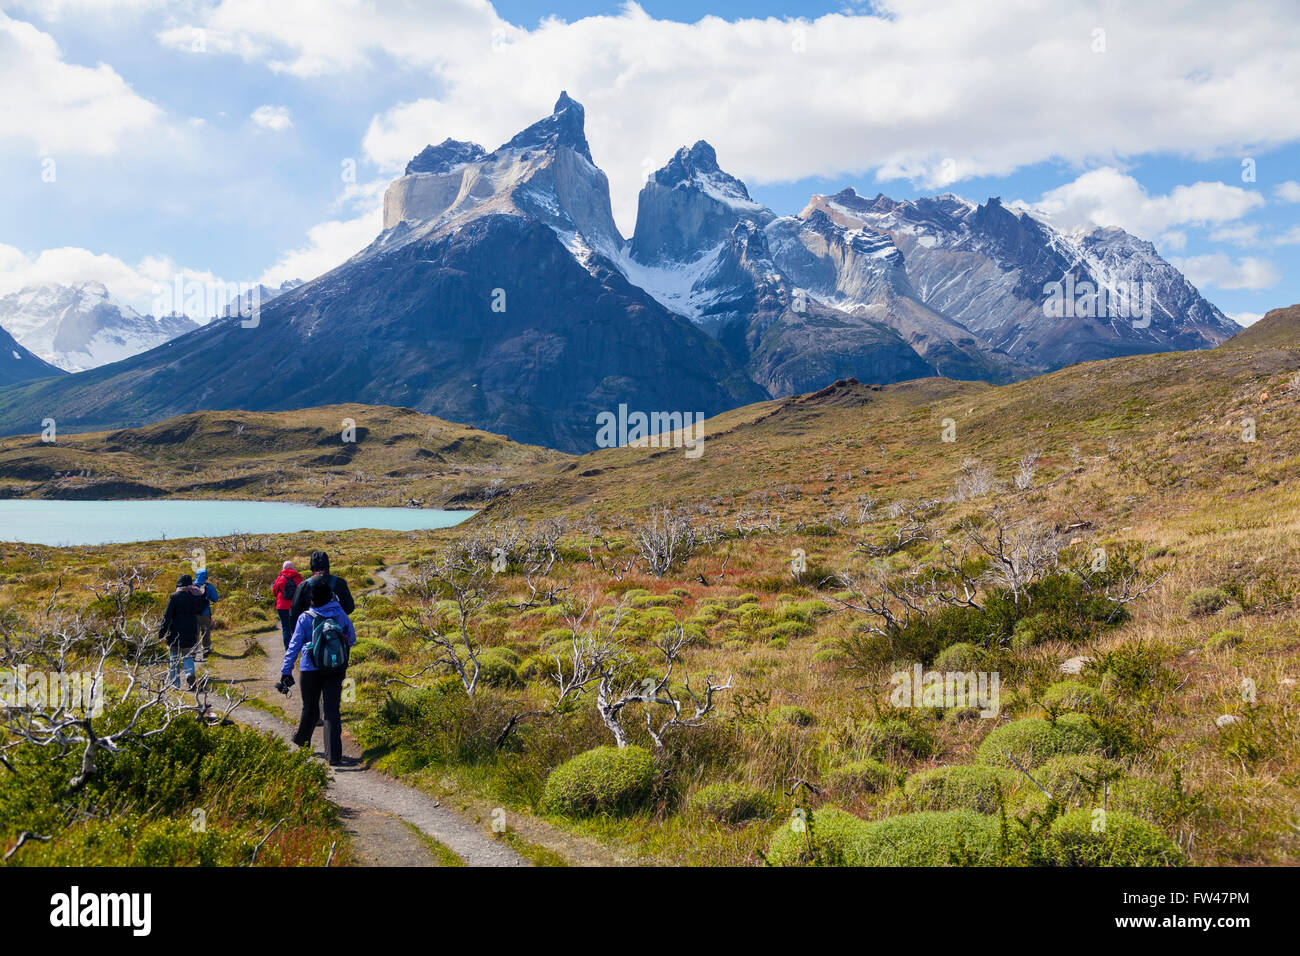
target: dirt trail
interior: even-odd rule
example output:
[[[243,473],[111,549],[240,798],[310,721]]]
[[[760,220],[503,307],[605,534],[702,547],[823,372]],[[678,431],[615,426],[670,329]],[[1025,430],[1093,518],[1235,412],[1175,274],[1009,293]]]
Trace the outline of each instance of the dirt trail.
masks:
[[[360,764],[361,751],[356,742],[345,733],[343,750],[349,764],[332,769],[327,797],[341,808],[344,826],[353,837],[354,856],[364,865],[391,866],[438,866],[437,857],[402,821],[414,827],[451,850],[469,866],[528,866],[528,861],[509,846],[432,797]],[[285,706],[291,714],[302,703],[296,687],[290,698],[280,698],[273,688],[283,656],[283,645],[278,629],[255,635],[266,656],[245,653],[237,658],[216,652],[209,661],[209,672],[215,683],[226,683],[278,710]],[[246,703],[232,714],[237,721],[290,740],[294,729],[288,720]],[[318,727],[313,739],[313,748],[321,744],[323,729]],[[316,749],[315,754],[323,758],[323,751]]]

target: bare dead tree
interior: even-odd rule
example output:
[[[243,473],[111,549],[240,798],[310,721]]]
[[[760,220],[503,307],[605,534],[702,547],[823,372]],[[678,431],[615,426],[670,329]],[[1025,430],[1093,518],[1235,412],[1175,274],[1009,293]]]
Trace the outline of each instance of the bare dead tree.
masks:
[[[886,557],[898,553],[913,543],[928,540],[930,536],[930,522],[939,510],[938,503],[925,501],[917,503],[903,502],[897,503],[891,511],[898,509],[890,516],[902,521],[887,533],[883,541],[878,544],[867,542],[858,546],[857,551],[873,557]]]
[[[1036,474],[1039,456],[1038,452],[1029,452],[1022,456],[1018,463],[1017,472],[1014,480],[1015,486],[1018,490],[1024,491],[1031,488]]]
[[[569,673],[557,662],[555,677],[560,701],[579,699],[589,688],[594,688],[596,709],[619,749],[628,746],[630,739],[624,723],[624,711],[634,703],[645,704],[646,729],[657,749],[664,748],[666,735],[675,729],[699,726],[716,714],[716,696],[733,685],[730,677],[723,683],[716,683],[710,673],[699,690],[692,688],[689,675],[684,675],[685,700],[672,685],[673,674],[690,639],[681,623],[668,631],[655,646],[663,657],[660,677],[640,677],[632,672],[632,661],[617,633],[623,617],[623,606],[612,608],[603,616],[593,612],[590,603],[569,621],[573,636]]]
[[[467,695],[473,696],[477,689],[481,668],[479,658],[482,648],[475,631],[482,608],[490,601],[495,589],[489,565],[468,561],[464,549],[453,548],[436,563],[418,570],[415,577],[427,592],[432,584],[440,585],[450,596],[451,609],[434,595],[422,610],[417,623],[403,622],[404,626],[421,637],[434,649],[435,658],[413,675],[402,675],[403,680],[389,679],[388,683],[407,683],[445,665],[458,677]]]
[[[1030,585],[1059,566],[1062,541],[1052,528],[1032,519],[1012,521],[1001,508],[994,508],[988,513],[987,523],[981,524],[969,519],[962,525],[968,541],[990,559],[988,581],[1009,591],[1017,605],[1028,598],[1027,591]]]
[[[227,688],[225,714],[215,716],[212,695],[207,686],[185,694],[173,687],[174,668],[161,641],[151,636],[153,622],[143,619],[138,627],[123,630],[105,629],[82,614],[49,615],[30,625],[6,620],[0,628],[0,688],[6,696],[0,711],[0,760],[13,769],[9,756],[24,746],[53,747],[63,751],[80,751],[79,770],[67,783],[69,793],[80,789],[97,771],[100,754],[119,752],[127,746],[147,746],[147,739],[162,732],[176,719],[186,713],[203,720],[224,719],[246,698],[235,698]],[[118,716],[110,728],[102,717],[109,706],[129,712],[124,721]]]
[[[634,540],[637,548],[650,573],[661,578],[679,563],[686,560],[694,553],[699,540],[697,530],[689,517],[665,508],[653,510],[634,530]]]

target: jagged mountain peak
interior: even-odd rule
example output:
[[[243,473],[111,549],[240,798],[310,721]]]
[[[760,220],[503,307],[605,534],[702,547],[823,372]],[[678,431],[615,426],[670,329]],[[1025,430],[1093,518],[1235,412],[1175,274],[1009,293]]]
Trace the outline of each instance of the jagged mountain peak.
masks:
[[[487,151],[477,143],[456,140],[449,137],[436,146],[428,145],[407,164],[404,172],[408,175],[415,173],[443,173],[448,172],[463,164],[473,162],[482,158]]]
[[[582,105],[568,95],[567,91],[562,91],[550,115],[522,130],[498,150],[542,148],[552,150],[562,147],[568,147],[594,165],[589,146],[585,134],[585,111]]]
[[[714,190],[722,197],[752,202],[744,182],[720,169],[714,148],[706,141],[700,139],[693,146],[680,148],[669,162],[653,174],[654,181],[662,186],[673,187],[695,187]]]
[[[680,148],[668,162],[648,178],[640,193],[635,231],[630,244],[630,256],[643,263],[664,260],[682,263],[695,261],[727,242],[737,224],[749,220],[762,227],[775,218],[775,214],[752,200],[743,181],[719,167],[715,149],[703,139],[691,146]]]

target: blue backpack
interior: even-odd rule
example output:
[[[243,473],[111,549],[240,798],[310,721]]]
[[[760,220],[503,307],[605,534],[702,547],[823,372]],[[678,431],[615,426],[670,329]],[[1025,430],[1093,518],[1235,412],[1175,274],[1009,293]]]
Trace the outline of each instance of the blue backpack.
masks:
[[[345,671],[348,665],[349,650],[343,629],[335,619],[323,615],[313,618],[311,639],[307,649],[308,655],[315,669],[325,675],[336,674]]]

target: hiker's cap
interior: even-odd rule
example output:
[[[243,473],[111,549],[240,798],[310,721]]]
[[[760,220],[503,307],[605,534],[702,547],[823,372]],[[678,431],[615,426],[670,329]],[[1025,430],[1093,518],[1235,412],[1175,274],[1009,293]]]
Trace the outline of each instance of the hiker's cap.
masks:
[[[313,552],[310,559],[310,568],[313,572],[320,571],[328,571],[330,567],[329,555],[326,552],[317,550]]]

